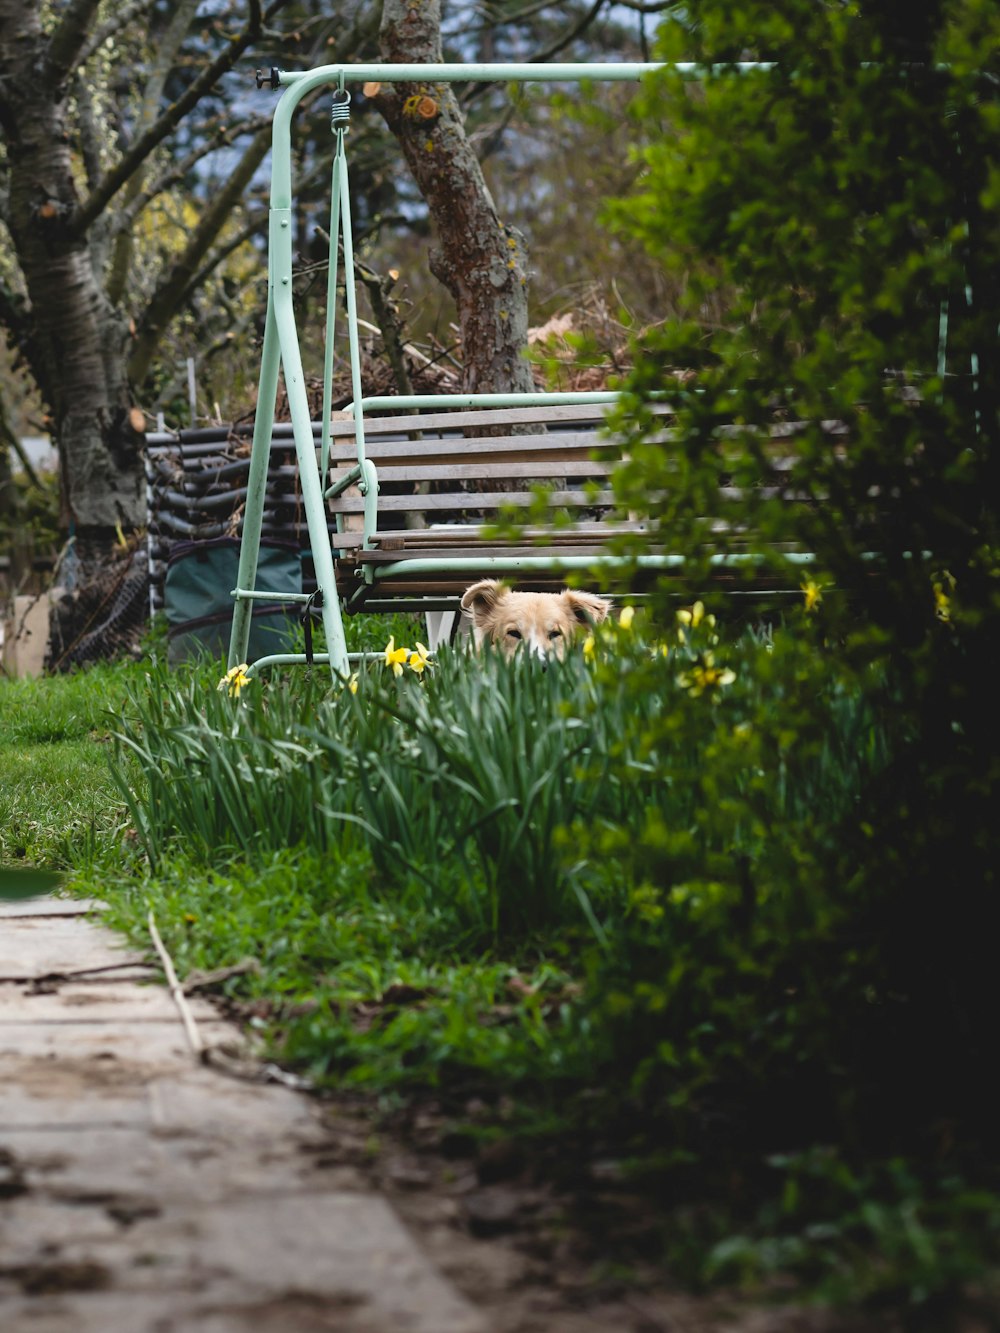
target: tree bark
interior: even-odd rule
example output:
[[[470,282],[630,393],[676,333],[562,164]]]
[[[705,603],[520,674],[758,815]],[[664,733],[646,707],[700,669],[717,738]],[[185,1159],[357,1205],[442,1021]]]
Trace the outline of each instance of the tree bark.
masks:
[[[397,141],[430,212],[440,244],[430,255],[431,272],[446,286],[456,302],[462,347],[463,388],[471,392],[529,391],[535,384],[526,356],[528,320],[526,245],[520,232],[501,221],[470,142],[451,83],[383,84],[374,99]],[[380,39],[381,58],[388,63],[438,63],[442,61],[440,0],[384,0]]]
[[[0,2],[0,82],[17,91],[4,97],[3,113],[9,182],[8,225],[25,284],[31,331],[21,347],[52,415],[51,430],[60,447],[65,518],[85,540],[106,531],[140,525],[144,519],[144,492],[139,455],[140,434],[136,432],[129,417],[130,397],[125,375],[125,351],[129,338],[128,324],[111,306],[99,287],[86,236],[72,233],[67,224],[79,204],[66,122],[67,100],[65,85],[53,87],[46,78],[51,40],[42,30],[38,11],[9,0]]]

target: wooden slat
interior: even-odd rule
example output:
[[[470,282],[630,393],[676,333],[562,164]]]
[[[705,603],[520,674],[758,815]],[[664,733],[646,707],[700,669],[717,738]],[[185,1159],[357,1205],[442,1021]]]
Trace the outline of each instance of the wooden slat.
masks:
[[[438,494],[400,495],[379,495],[378,512],[476,511],[500,509],[506,506],[527,507],[538,502],[538,497],[530,493],[512,491],[508,492],[465,492]],[[591,495],[582,490],[550,491],[544,495],[544,502],[551,507],[566,506],[593,508],[614,505],[615,498],[612,492],[604,491]],[[364,497],[345,494],[334,498],[328,504],[334,513],[349,514],[364,513]]]
[[[591,422],[602,425],[611,407],[606,404],[564,405],[537,407],[480,409],[458,409],[384,416],[366,413],[364,421],[365,437],[395,432],[428,432],[438,430],[458,430],[541,423],[562,424],[576,422]],[[336,439],[355,438],[354,417],[334,419],[331,424],[331,436]],[[656,410],[658,415],[672,416],[670,408],[666,406]]]
[[[384,599],[428,595],[447,596],[457,600],[478,576],[473,572],[433,575],[420,575],[380,580],[373,587],[372,596]],[[565,586],[566,578],[564,573],[555,572],[549,576],[536,574],[519,573],[517,577],[518,585],[522,589],[559,591]],[[354,586],[345,580],[343,586],[344,590],[349,590]]]
[[[379,547],[387,547],[391,544],[397,549],[424,551],[429,549],[462,551],[486,541],[503,549],[520,550],[525,554],[551,547],[585,546],[589,549],[603,545],[616,536],[631,535],[645,535],[640,527],[627,528],[609,523],[602,529],[580,532],[570,530],[513,539],[502,539],[480,526],[466,525],[461,533],[440,533],[433,527],[420,529],[392,530],[376,534],[374,541]]]
[[[535,481],[559,478],[607,477],[613,471],[614,463],[597,463],[582,458],[577,460],[549,459],[525,461],[443,463],[439,466],[426,464],[384,465],[378,468],[379,484],[430,481],[512,480]]]
[[[438,547],[413,548],[405,546],[399,550],[377,548],[352,552],[345,562],[360,565],[382,565],[436,559],[488,558],[500,562],[509,561],[511,569],[519,559],[527,558],[557,561],[564,558],[592,557],[604,550],[603,544],[568,545],[516,547],[494,545],[487,541],[480,541],[468,548]],[[663,549],[650,547],[649,554]]]
[[[422,440],[366,438],[366,456],[377,462],[390,458],[417,459],[461,459],[473,456],[491,457],[519,453],[527,457],[541,452],[558,459],[576,451],[588,457],[595,451],[612,451],[617,447],[612,437],[606,437],[594,431],[587,431],[483,438],[470,438],[460,435]],[[333,464],[344,467],[353,466],[357,459],[353,441],[349,444],[334,444],[331,448],[330,457]]]
[[[624,453],[629,442],[620,437],[594,432],[566,433],[468,439],[463,436],[414,441],[403,439],[376,439],[366,442],[366,456],[378,463],[394,459],[420,461],[428,464],[479,457],[503,459],[533,458],[539,455],[557,460],[576,452],[589,459],[612,460]],[[357,461],[354,445],[336,444],[331,449],[331,465],[348,469]],[[767,457],[766,466],[775,470],[788,470],[800,461],[794,454],[783,452]],[[831,437],[832,457],[846,457],[846,446]],[[774,436],[774,446],[788,448],[789,436],[784,434]],[[722,446],[720,453],[722,461],[731,456],[735,460],[743,458],[739,452],[731,452]],[[647,436],[644,442],[670,443],[668,436],[660,436],[653,440]]]
[[[609,519],[597,521],[561,524],[557,529],[532,527],[521,528],[514,540],[519,542],[568,540],[593,538],[599,540],[627,533],[648,531],[648,526],[643,523],[615,522]],[[401,530],[407,542],[436,541],[446,542],[452,540],[467,541],[484,530],[483,525],[477,523],[463,524],[442,523],[422,528]]]
[[[364,538],[363,531],[357,531],[331,532],[331,543],[334,549],[350,549],[356,547],[360,547]]]
[[[563,427],[577,423],[591,434],[599,434],[606,425],[606,408],[599,406],[508,409],[495,409],[490,412],[470,410],[400,416],[365,418],[365,437],[375,442],[385,437],[445,431],[453,435],[463,435],[467,429],[479,426],[553,424]],[[832,440],[843,440],[850,431],[845,422],[832,419],[816,422],[793,420],[773,423],[767,430],[772,440],[788,440],[817,427]],[[355,440],[353,418],[331,422],[331,438],[335,442]],[[750,428],[734,424],[717,427],[720,439],[745,435]],[[672,414],[669,408],[657,409],[657,415],[669,420]],[[320,425],[314,422],[314,433],[319,439]],[[501,437],[484,437],[487,444],[492,439]]]
[[[537,494],[527,491],[512,490],[497,492],[462,491],[427,494],[379,495],[378,505],[379,513],[422,513],[495,511],[507,508],[526,508],[540,502],[552,508],[561,507],[591,509],[613,508],[617,502],[612,491],[603,490],[592,493],[585,490],[554,490]],[[751,492],[741,488],[719,487],[717,493],[721,501],[728,503],[747,499],[751,494],[762,499],[780,498],[790,503],[809,503],[815,498],[775,487],[759,487]],[[364,510],[364,497],[344,493],[329,502],[331,511],[342,515],[361,514]]]

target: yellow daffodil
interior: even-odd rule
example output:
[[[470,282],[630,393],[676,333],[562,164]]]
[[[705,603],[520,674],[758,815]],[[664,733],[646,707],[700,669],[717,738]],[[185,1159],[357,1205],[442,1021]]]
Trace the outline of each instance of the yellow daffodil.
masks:
[[[799,585],[804,597],[804,608],[807,614],[811,614],[816,608],[822,600],[822,587],[811,580]]]
[[[933,591],[935,606],[935,617],[945,624],[951,621],[951,595],[956,585],[956,579],[946,570],[941,578],[933,582]]]
[[[731,684],[736,678],[735,673],[729,668],[716,667],[713,654],[707,652],[688,670],[677,675],[677,683],[694,697],[713,692],[722,687]]]
[[[417,641],[415,651],[411,652],[408,659],[408,664],[411,670],[419,674],[423,672],[426,667],[433,665],[428,650],[425,645]]]
[[[394,636],[391,636],[384,653],[385,665],[391,668],[396,677],[402,675],[404,666],[407,661],[409,651],[406,647],[395,648]]]
[[[699,599],[689,608],[681,608],[676,613],[677,619],[681,625],[693,629],[698,627],[703,621],[708,626],[715,626],[715,615],[706,615],[703,602]]]
[[[246,674],[248,667],[248,663],[242,663],[232,668],[223,676],[218,685],[218,690],[228,690],[230,697],[238,697],[242,689],[251,683],[250,679]]]
[[[650,648],[650,655],[654,660],[658,658],[667,659],[670,654],[670,646],[665,642],[659,641]]]
[[[353,672],[347,683],[347,690],[353,695],[357,695],[359,684],[358,672]]]
[[[620,614],[619,622],[620,627],[625,630],[630,630],[634,619],[635,608],[630,605],[623,608]]]
[[[677,610],[676,617],[678,624],[677,636],[679,643],[687,643],[687,629],[694,630],[704,623],[705,627],[715,627],[715,616],[711,614],[706,615],[703,602],[699,599],[689,608],[682,608]]]
[[[590,662],[595,659],[596,653],[596,643],[594,634],[592,632],[587,635],[582,644],[582,649],[584,660]]]

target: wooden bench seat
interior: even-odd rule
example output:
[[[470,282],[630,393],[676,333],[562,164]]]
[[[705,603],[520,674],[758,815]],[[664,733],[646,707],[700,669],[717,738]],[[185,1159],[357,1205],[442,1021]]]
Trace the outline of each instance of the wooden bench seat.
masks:
[[[645,522],[618,510],[610,483],[611,471],[623,459],[626,444],[606,427],[604,404],[434,410],[365,418],[365,453],[378,470],[377,530],[363,532],[365,499],[354,484],[328,499],[337,530],[334,539],[338,589],[349,611],[406,605],[409,609],[453,607],[468,584],[487,574],[509,578],[521,587],[543,591],[563,587],[569,570],[585,568],[606,555],[614,537],[642,537],[647,577],[683,563],[683,557],[657,543]],[[784,483],[803,422],[775,422],[766,471],[754,489],[757,497],[774,496],[810,503],[816,498],[793,494]],[[332,488],[350,473],[357,461],[354,418],[346,413],[332,426],[329,479]],[[744,489],[724,485],[719,487],[719,511],[711,516],[716,531],[734,531],[726,515],[726,502],[745,497]],[[657,411],[662,423],[653,437],[669,449],[672,435],[670,408],[665,405]],[[844,450],[844,431],[839,422],[823,422],[833,452]],[[721,450],[737,427],[722,427],[718,435]],[[722,567],[718,578],[736,584],[737,578]]]
[[[437,605],[453,604],[469,584],[486,572],[515,578],[520,586],[544,590],[563,586],[571,562],[601,555],[612,536],[641,531],[642,526],[616,513],[609,478],[623,451],[606,429],[604,405],[485,408],[365,417],[365,452],[379,472],[378,528],[366,543],[361,531],[365,500],[354,485],[328,501],[339,530],[336,536],[338,586],[350,609],[404,597],[433,600]],[[357,464],[354,418],[347,416],[333,423],[329,480],[334,484]],[[530,509],[527,525],[508,539],[498,534],[503,515]],[[552,513],[551,525],[538,523],[540,508]]]

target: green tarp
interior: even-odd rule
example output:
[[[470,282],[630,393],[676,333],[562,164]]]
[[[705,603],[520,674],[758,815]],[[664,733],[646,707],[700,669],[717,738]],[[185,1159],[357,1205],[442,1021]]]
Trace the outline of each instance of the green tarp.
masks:
[[[234,602],[231,594],[237,583],[240,544],[233,537],[178,544],[170,556],[164,582],[165,611],[168,625],[168,662],[176,663],[204,653],[224,660],[228,652]],[[299,629],[296,605],[281,602],[282,594],[302,592],[302,568],[300,551],[291,545],[261,541],[256,587],[275,593],[274,601],[254,604],[248,652],[249,663],[265,655],[294,650]]]

